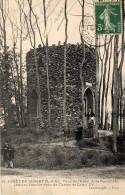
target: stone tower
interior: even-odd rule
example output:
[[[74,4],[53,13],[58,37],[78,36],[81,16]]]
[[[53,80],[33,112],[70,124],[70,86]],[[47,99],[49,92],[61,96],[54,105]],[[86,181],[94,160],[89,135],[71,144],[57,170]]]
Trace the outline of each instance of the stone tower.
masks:
[[[80,71],[80,64],[82,61],[82,45],[80,44],[72,45],[74,44],[67,44],[67,66],[66,70],[67,84],[67,116],[68,127],[71,129],[75,128],[76,124],[76,120],[77,122],[81,116],[81,94]],[[63,126],[63,81],[63,74],[64,52],[64,46],[59,44],[59,46],[53,45],[49,47],[49,74],[50,82],[51,104],[51,121],[52,127],[55,127],[59,128]],[[96,73],[95,50],[85,45],[85,62],[83,66],[83,77],[85,84],[84,98],[85,106],[84,111],[85,109],[85,116],[90,108],[95,113],[95,91]],[[27,64],[27,112],[30,121],[34,121],[37,120],[37,87],[36,72],[34,60],[33,50],[30,50],[27,54],[26,58]],[[43,117],[44,125],[47,126],[48,122],[48,114],[47,105],[48,101],[47,86],[46,68],[45,61],[45,48],[40,46],[37,50],[37,58],[39,70],[40,85],[41,93],[41,110]]]

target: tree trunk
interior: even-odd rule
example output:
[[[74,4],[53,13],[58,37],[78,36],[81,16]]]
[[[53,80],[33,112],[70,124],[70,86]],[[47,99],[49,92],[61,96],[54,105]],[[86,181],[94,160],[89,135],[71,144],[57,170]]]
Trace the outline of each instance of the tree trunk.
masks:
[[[45,28],[46,40],[46,47],[45,45],[46,53],[46,62],[47,76],[47,83],[48,97],[48,124],[50,130],[51,127],[51,105],[50,100],[51,102],[50,97],[50,90],[49,75],[49,61],[48,46],[48,39],[47,24],[46,13],[45,0],[43,0],[44,15],[44,24]]]
[[[65,21],[65,35],[64,50],[64,90],[63,105],[63,112],[64,126],[64,132],[65,140],[66,142],[67,130],[67,125],[66,110],[66,86],[67,88],[66,81],[66,64],[67,60],[66,56],[67,48],[67,37],[68,39],[67,30],[68,21],[67,16],[67,0],[65,0],[65,7],[64,11]]]
[[[24,112],[23,97],[23,88],[22,73],[22,9],[20,4],[20,107],[21,121],[21,126],[24,127]]]
[[[119,39],[118,35],[115,35],[114,40],[114,91],[113,98],[114,96],[113,100],[114,98],[113,114],[113,150],[116,154],[117,152],[117,138],[118,122],[118,81],[119,83],[118,78],[118,37]]]
[[[108,75],[106,88],[105,97],[105,125],[104,125],[107,129],[107,121],[108,117],[107,114],[108,114],[107,111],[108,104],[107,106],[108,93],[108,89],[110,76],[111,64],[112,50],[112,43],[111,41],[110,53],[109,60],[109,64]]]
[[[34,60],[36,69],[37,85],[37,95],[38,99],[37,100],[38,104],[37,111],[37,116],[40,120],[40,123],[43,128],[43,118],[41,110],[41,98],[40,83],[39,75],[38,66],[37,59],[36,44],[36,36],[32,23],[31,12],[32,14],[32,0],[27,0],[29,5],[30,11],[30,20],[29,18],[30,22],[31,30],[33,34],[33,41],[34,43],[32,44],[31,36],[30,38],[31,44],[34,50]],[[29,28],[28,31],[29,33]],[[29,35],[30,37],[30,34]]]
[[[99,114],[98,118],[99,116],[99,123],[100,127],[102,127],[101,122],[101,104],[100,106],[101,100],[101,89],[103,78],[103,62],[102,60],[101,67],[101,74],[99,86],[99,96],[98,100],[99,112],[98,116]]]
[[[94,132],[95,130],[94,134],[94,138],[98,138],[98,134],[99,122],[99,107],[98,103],[99,93],[99,63],[98,54],[97,47],[95,49],[96,65],[96,85],[95,100],[95,128]],[[98,38],[96,34],[95,43],[97,45],[98,45]]]
[[[13,71],[14,73],[14,67],[13,69],[11,65],[10,70],[11,68],[12,83],[13,81],[14,91],[15,99],[16,109],[17,117],[16,115],[18,123],[20,122],[19,111],[19,103],[17,95],[16,84],[14,77]]]
[[[18,64],[17,63],[15,55],[16,56],[15,48],[15,44],[14,42],[13,53],[14,63],[16,67],[17,80],[17,84],[18,88],[17,86],[18,94],[18,98],[17,99],[19,106],[18,104],[19,112],[19,127],[20,125],[20,103],[19,105],[20,101],[20,85],[19,72]]]
[[[100,35],[98,35],[99,39],[99,43],[98,52],[99,59],[101,68],[100,73],[101,74],[99,84],[99,96],[98,101],[99,111],[98,115],[99,119],[99,125],[102,129],[101,120],[101,106],[102,108],[101,101],[101,94],[102,96],[101,91],[103,79],[103,74],[104,62],[106,51],[106,35],[105,37],[104,52],[102,58],[101,56],[100,47],[101,49],[100,44]]]
[[[112,107],[111,120],[111,128],[113,131],[113,114],[114,102],[114,98],[113,94],[114,90],[114,69],[113,71],[112,78],[112,82],[111,95]]]
[[[41,97],[40,86],[40,82],[39,75],[38,66],[36,52],[36,45],[35,44],[36,40],[34,35],[34,57],[36,70],[37,84],[37,94],[38,100],[37,98],[38,104],[37,113],[37,117],[40,118],[40,123],[43,128],[43,121],[41,109]]]
[[[85,85],[83,78],[83,67],[85,60],[85,46],[83,37],[84,27],[84,2],[85,4],[84,0],[83,0],[82,9],[82,30],[81,39],[82,45],[83,57],[82,61],[80,65],[80,74],[81,88],[81,99],[82,113],[82,120],[83,134],[83,140],[84,138],[84,123],[85,119],[84,112],[84,99]]]
[[[106,84],[106,80],[105,82],[106,78],[106,73],[107,67],[108,55],[110,43],[110,41],[108,45],[106,48],[106,55],[104,65],[103,81],[103,86],[102,95],[101,110],[101,124],[103,127],[104,123],[104,116],[105,118],[104,113],[105,113],[104,110],[104,106],[105,96]],[[106,34],[106,38],[107,40],[107,36]]]

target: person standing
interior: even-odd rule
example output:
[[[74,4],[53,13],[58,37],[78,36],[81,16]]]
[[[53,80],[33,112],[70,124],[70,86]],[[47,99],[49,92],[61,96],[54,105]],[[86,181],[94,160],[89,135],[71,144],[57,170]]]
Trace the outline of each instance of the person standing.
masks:
[[[8,168],[8,167],[13,168],[13,161],[12,161],[14,157],[14,148],[10,145],[8,141],[5,141],[5,143],[3,147],[2,148],[2,152],[4,163],[5,163],[5,167]]]
[[[78,142],[82,140],[83,136],[83,128],[80,122],[79,121],[78,125],[75,138],[77,141]]]
[[[94,113],[91,113],[91,116],[88,122],[89,136],[89,137],[93,137],[94,133],[95,125],[95,117]]]

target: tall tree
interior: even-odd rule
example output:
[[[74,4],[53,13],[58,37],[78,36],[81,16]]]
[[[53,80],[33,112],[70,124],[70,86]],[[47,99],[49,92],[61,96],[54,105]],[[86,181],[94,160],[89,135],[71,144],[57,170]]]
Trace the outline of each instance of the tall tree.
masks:
[[[84,135],[84,123],[85,119],[84,112],[84,99],[85,85],[83,78],[83,67],[85,60],[85,45],[83,37],[84,27],[84,2],[85,4],[84,0],[82,2],[82,33],[80,35],[81,40],[82,44],[82,51],[83,55],[82,62],[80,64],[80,74],[81,88],[81,99],[82,113],[82,121],[83,133],[83,137]]]
[[[112,50],[112,42],[110,43],[111,47],[110,45],[110,50],[109,54],[110,54],[108,62],[109,66],[108,64],[109,68],[108,66],[108,76],[106,85],[105,96],[105,122],[104,120],[105,124],[104,122],[105,126],[104,124],[105,130],[107,127],[108,113],[108,104],[107,106],[108,102],[108,93],[109,83],[111,71],[111,64]]]
[[[40,85],[40,81],[38,67],[37,57],[36,42],[36,33],[33,27],[32,14],[32,0],[27,0],[28,2],[29,7],[30,11],[29,16],[29,23],[28,25],[27,17],[25,17],[27,23],[27,27],[30,40],[31,46],[33,47],[34,51],[34,61],[36,69],[37,85],[37,90],[38,102],[37,117],[41,118],[40,119],[41,126],[43,127],[43,118],[41,110],[41,96]],[[33,40],[32,40],[29,28],[29,26],[30,26],[32,34],[33,34]]]
[[[99,122],[99,107],[98,103],[99,95],[99,64],[98,51],[97,47],[96,48],[95,46],[95,50],[96,64],[96,84],[95,99],[95,125],[94,134],[94,138],[98,138],[98,134]],[[97,46],[98,44],[98,35],[96,35],[95,40],[95,45]]]
[[[107,66],[109,54],[109,51],[110,41],[107,46],[105,48],[106,52],[105,59],[103,62],[104,70],[103,75],[102,90],[102,94],[101,109],[101,124],[103,127],[104,123],[104,115],[105,111],[104,113],[105,107],[104,103],[105,99],[106,87],[106,80]],[[107,35],[106,34],[105,39],[107,39]]]
[[[20,105],[21,120],[21,125],[23,128],[24,124],[24,113],[23,98],[23,88],[22,73],[22,68],[23,64],[22,55],[22,49],[23,45],[22,40],[22,32],[23,28],[22,21],[22,10],[24,7],[24,0],[22,1],[22,5],[21,4],[19,1],[19,0],[18,1],[20,12],[20,103],[21,107]],[[22,7],[21,9],[21,5]]]
[[[49,75],[49,61],[48,46],[48,39],[47,24],[46,9],[45,0],[43,0],[43,4],[44,14],[44,20],[45,32],[46,42],[45,46],[46,54],[46,62],[47,76],[47,83],[48,97],[48,120],[49,130],[51,127],[51,110],[50,95],[50,90]]]
[[[66,58],[67,48],[67,41],[68,37],[67,30],[68,23],[67,12],[67,0],[65,0],[64,17],[65,15],[65,35],[64,50],[64,90],[63,105],[63,114],[64,122],[64,126],[65,130],[64,128],[65,134],[66,136],[67,129],[67,125],[66,110],[66,66],[67,58],[66,60],[67,56]]]
[[[13,62],[14,60],[13,64],[14,68],[12,69],[16,69],[16,78],[17,78],[15,83],[17,83],[17,88],[15,85],[16,90],[15,88],[15,98],[17,110],[18,122],[20,127],[20,106],[21,108],[20,101],[20,79],[19,70],[18,59],[17,55],[18,57],[18,55],[16,51],[16,40],[14,35],[13,24],[12,22],[12,27],[13,41]]]
[[[0,5],[0,11],[2,20],[1,23],[1,28],[3,36],[3,46],[4,44],[3,50],[3,54],[2,67],[1,72],[2,70],[1,75],[3,76],[2,83],[2,90],[3,96],[2,100],[4,112],[4,120],[7,127],[8,130],[9,128],[9,121],[10,123],[9,119],[11,114],[10,111],[9,106],[10,108],[11,100],[9,94],[9,71],[10,67],[8,63],[8,56],[7,45],[6,28],[6,21],[8,14],[7,5],[7,1],[5,0],[3,3],[3,0],[1,0]]]
[[[113,98],[114,102],[113,111],[113,150],[116,154],[117,150],[117,137],[118,121],[118,44],[119,36],[117,35],[115,35],[114,40],[114,91]]]
[[[99,119],[99,123],[100,127],[102,127],[101,120],[101,93],[103,78],[103,70],[104,66],[103,68],[104,63],[103,62],[105,57],[106,49],[106,36],[105,38],[104,51],[102,56],[101,58],[101,53],[100,49],[101,51],[100,40],[100,35],[99,37],[99,41],[98,56],[100,64],[100,68],[101,66],[100,71],[99,86],[99,94],[98,101],[99,111],[98,115]]]

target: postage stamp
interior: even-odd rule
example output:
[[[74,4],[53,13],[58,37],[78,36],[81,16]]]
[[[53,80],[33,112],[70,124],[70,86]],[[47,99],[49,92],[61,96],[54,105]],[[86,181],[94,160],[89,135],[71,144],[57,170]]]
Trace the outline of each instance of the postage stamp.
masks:
[[[110,1],[112,2],[95,2],[95,34],[121,34],[122,30],[122,19],[121,15],[122,11],[121,7],[121,3],[120,1],[114,2]]]

